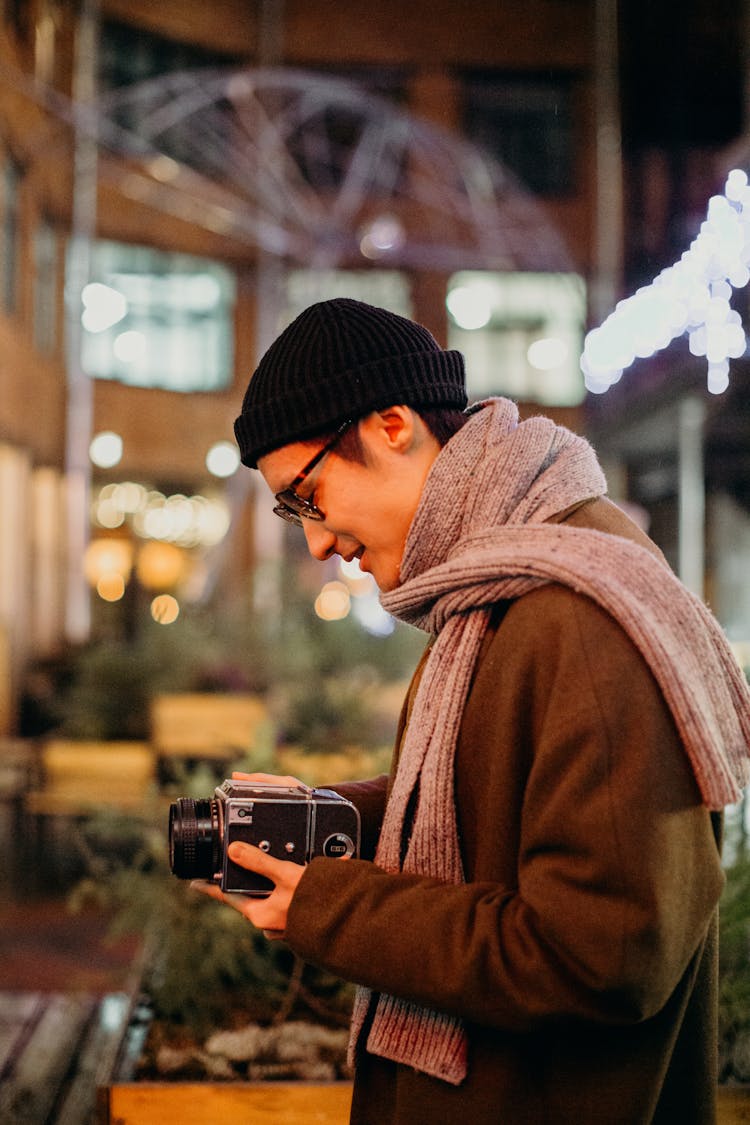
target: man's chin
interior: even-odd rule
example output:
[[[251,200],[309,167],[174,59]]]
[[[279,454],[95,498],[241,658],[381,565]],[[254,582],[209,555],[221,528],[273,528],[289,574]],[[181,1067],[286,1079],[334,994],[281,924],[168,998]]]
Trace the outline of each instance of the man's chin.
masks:
[[[400,576],[398,569],[393,574],[393,567],[379,565],[378,560],[368,557],[368,552],[364,551],[359,559],[360,570],[371,575],[381,593],[387,593],[397,588],[400,584]]]

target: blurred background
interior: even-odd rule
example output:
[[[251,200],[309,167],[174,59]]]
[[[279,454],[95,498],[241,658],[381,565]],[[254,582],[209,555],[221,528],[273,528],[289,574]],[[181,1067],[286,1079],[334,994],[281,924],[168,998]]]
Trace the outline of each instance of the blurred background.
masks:
[[[585,333],[687,249],[731,168],[750,170],[748,4],[726,0],[488,0],[336,3],[329,0],[6,0],[0,6],[0,809],[2,989],[118,988],[148,956],[145,917],[131,918],[118,947],[106,944],[105,923],[138,900],[144,917],[169,898],[163,846],[165,808],[176,793],[204,796],[233,766],[281,769],[317,783],[384,770],[404,688],[424,640],[383,613],[370,578],[335,559],[322,567],[306,558],[303,538],[272,514],[264,483],[238,466],[231,428],[254,364],[282,328],[309,303],[335,295],[350,295],[415,318],[466,356],[471,398],[508,394],[526,415],[543,412],[591,438],[606,469],[611,495],[654,537],[687,585],[710,602],[744,665],[750,664],[750,407],[747,357],[733,359],[727,388],[708,391],[705,364],[682,340],[636,364],[604,395],[586,392],[579,364]],[[727,975],[746,971],[747,913],[741,907]],[[750,1080],[750,1043],[733,1008],[725,1027],[728,1057],[742,1040]],[[741,809],[734,814],[729,859],[741,865],[746,845]],[[747,291],[738,289],[732,307],[747,320]],[[180,964],[173,980],[197,979],[195,965]],[[269,972],[245,966],[248,982]]]

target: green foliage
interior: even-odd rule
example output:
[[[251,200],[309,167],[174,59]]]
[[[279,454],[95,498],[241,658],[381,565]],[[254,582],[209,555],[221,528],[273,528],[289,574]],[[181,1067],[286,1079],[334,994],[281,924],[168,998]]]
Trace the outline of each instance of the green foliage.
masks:
[[[96,642],[82,648],[72,655],[68,675],[70,685],[61,698],[59,706],[61,733],[71,738],[90,739],[146,739],[149,732],[149,699],[159,691],[177,691],[187,689],[193,680],[196,652],[205,651],[206,641],[197,630],[184,623],[172,632],[152,623],[152,627],[144,629],[138,639]]]
[[[392,740],[376,720],[372,703],[366,692],[370,685],[364,683],[355,675],[326,678],[315,676],[298,683],[291,683],[276,694],[275,712],[283,742],[298,745],[311,752],[325,752],[349,746],[373,747]]]
[[[731,1080],[748,1081],[750,1076],[746,1071],[746,1061],[750,1055],[750,856],[746,851],[745,810],[743,801],[727,828],[727,852],[730,858],[726,870],[726,882],[720,905],[719,1021],[719,1036],[721,1077],[723,1081]]]

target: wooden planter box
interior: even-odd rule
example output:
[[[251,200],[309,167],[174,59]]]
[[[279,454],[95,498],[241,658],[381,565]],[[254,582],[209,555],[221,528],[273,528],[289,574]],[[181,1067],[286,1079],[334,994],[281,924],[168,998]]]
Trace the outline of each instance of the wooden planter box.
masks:
[[[99,1091],[97,1125],[198,1125],[220,1121],[237,1121],[247,1125],[305,1125],[348,1125],[352,1093],[351,1082],[316,1084],[302,1082],[278,1083],[139,1083],[111,1085]]]
[[[735,1087],[723,1086],[718,1089],[717,1125],[750,1125],[750,1086],[741,1086]]]
[[[211,1121],[241,1121],[245,1125],[307,1125],[314,1121],[320,1125],[347,1125],[351,1106],[351,1083],[312,1084],[295,1082],[291,1083],[231,1084],[202,1083],[190,1084],[159,1084],[139,1083],[116,1085],[100,1092],[98,1125],[158,1125],[204,1125]],[[750,1087],[719,1087],[717,1125],[748,1125],[750,1121]]]

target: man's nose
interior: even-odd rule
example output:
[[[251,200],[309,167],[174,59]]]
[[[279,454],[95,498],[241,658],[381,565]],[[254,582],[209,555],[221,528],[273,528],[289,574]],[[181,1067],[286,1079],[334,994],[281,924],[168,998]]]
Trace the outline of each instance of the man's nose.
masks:
[[[302,523],[309,553],[320,561],[324,561],[332,556],[335,552],[336,537],[322,522],[302,519]]]

